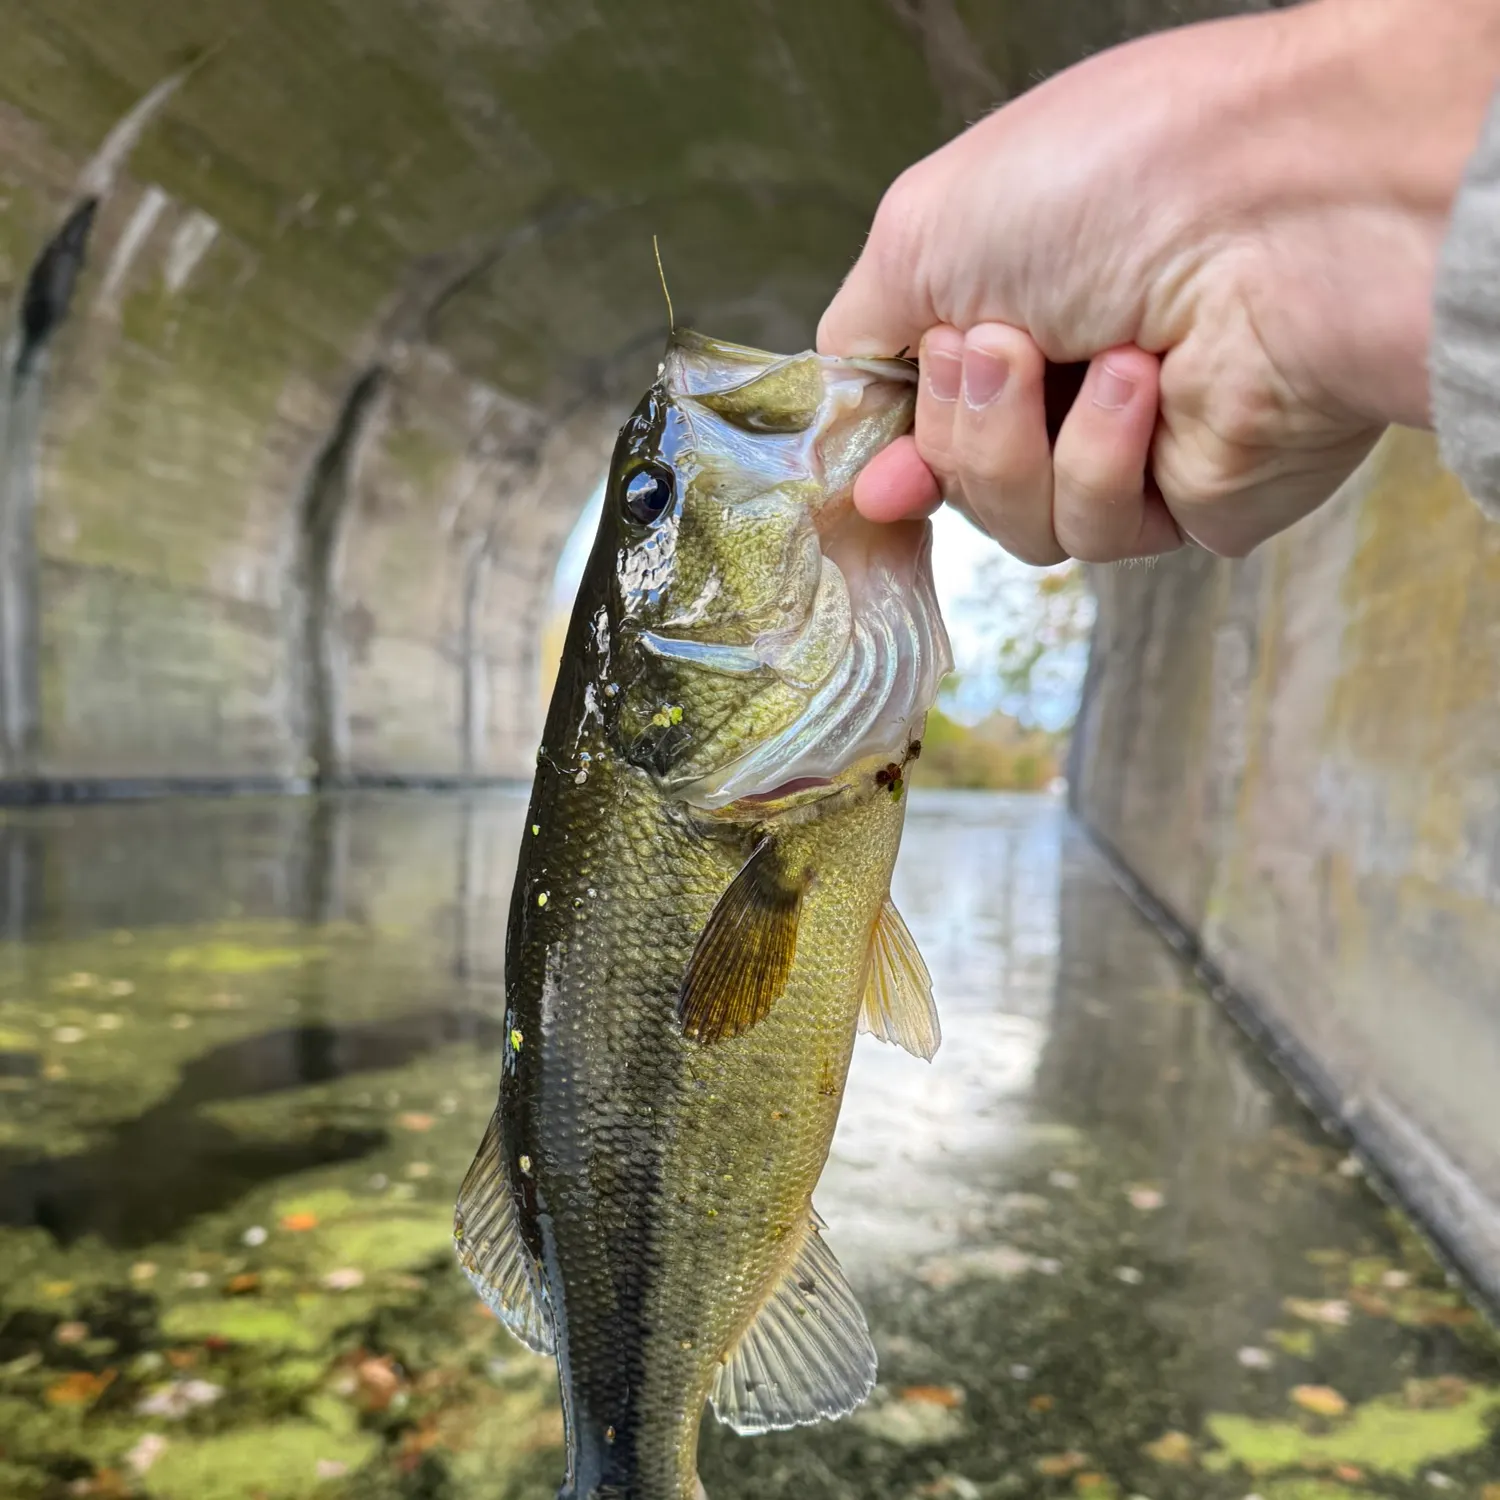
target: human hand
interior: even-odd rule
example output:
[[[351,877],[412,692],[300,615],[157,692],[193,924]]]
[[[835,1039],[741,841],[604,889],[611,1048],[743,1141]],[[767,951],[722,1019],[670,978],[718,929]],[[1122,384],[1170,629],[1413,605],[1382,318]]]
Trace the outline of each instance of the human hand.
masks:
[[[1500,67],[1500,9],[1486,0],[1314,0],[1309,5],[1170,31],[1093,57],[1009,104],[903,174],[883,200],[861,257],[819,325],[820,351],[868,356],[919,347],[923,374],[914,434],[870,463],[854,491],[860,511],[878,520],[923,513],[945,496],[1023,561],[1107,561],[1168,551],[1186,538],[1218,554],[1241,555],[1320,505],[1358,465],[1388,422],[1429,425],[1426,352],[1436,261],[1450,207]],[[1044,414],[1046,363],[1090,362],[1079,395],[1050,444]]]

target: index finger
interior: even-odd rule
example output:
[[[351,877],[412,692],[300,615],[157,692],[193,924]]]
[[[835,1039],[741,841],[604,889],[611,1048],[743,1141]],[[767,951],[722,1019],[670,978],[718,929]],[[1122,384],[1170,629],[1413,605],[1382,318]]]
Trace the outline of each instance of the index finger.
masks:
[[[926,330],[943,320],[936,315],[925,289],[919,285],[919,213],[908,177],[899,178],[884,195],[858,260],[824,313],[817,331],[817,352],[846,357],[889,357],[918,347]]]

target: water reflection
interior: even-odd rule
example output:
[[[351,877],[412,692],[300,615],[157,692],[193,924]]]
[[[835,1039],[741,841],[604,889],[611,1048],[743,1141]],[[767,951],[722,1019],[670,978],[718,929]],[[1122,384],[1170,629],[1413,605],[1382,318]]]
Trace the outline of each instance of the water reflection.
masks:
[[[449,1203],[494,1096],[504,911],[525,801],[501,793],[468,799],[377,796],[45,810],[0,824],[0,1496],[376,1500],[551,1496],[561,1470],[551,1367],[512,1344],[469,1295],[446,1249]],[[1285,1500],[1450,1493],[1496,1500],[1500,1366],[1483,1325],[1209,1006],[1179,962],[1125,901],[1053,801],[917,791],[895,893],[934,970],[945,1043],[933,1066],[864,1041],[818,1204],[871,1316],[883,1381],[869,1406],[843,1424],[746,1441],[707,1425],[702,1474],[712,1497],[976,1497],[1043,1494]]]

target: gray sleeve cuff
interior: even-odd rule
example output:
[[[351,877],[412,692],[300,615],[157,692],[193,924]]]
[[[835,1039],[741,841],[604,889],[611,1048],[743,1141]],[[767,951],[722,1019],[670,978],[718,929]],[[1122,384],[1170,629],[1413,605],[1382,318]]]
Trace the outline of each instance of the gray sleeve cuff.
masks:
[[[1438,263],[1430,365],[1432,410],[1442,458],[1489,516],[1500,520],[1500,94],[1497,90],[1487,114],[1477,146],[1467,166]]]

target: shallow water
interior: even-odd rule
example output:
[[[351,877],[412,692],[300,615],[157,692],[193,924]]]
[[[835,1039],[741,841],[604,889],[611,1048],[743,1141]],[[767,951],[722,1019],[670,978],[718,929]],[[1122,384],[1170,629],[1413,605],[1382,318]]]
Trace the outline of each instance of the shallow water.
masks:
[[[552,1368],[511,1341],[470,1295],[447,1250],[451,1198],[491,1107],[498,1066],[502,924],[525,798],[503,792],[476,797],[360,796],[51,809],[0,820],[0,1497],[151,1496],[167,1500],[547,1500],[562,1474]],[[1054,799],[927,792],[915,791],[895,894],[934,971],[946,1040],[932,1067],[864,1039],[817,1204],[870,1314],[883,1380],[867,1408],[842,1424],[746,1441],[706,1423],[701,1472],[713,1500],[1066,1495],[1298,1500],[1441,1494],[1500,1500],[1500,1357],[1485,1325],[1209,1003],[1179,961],[1122,896]]]

